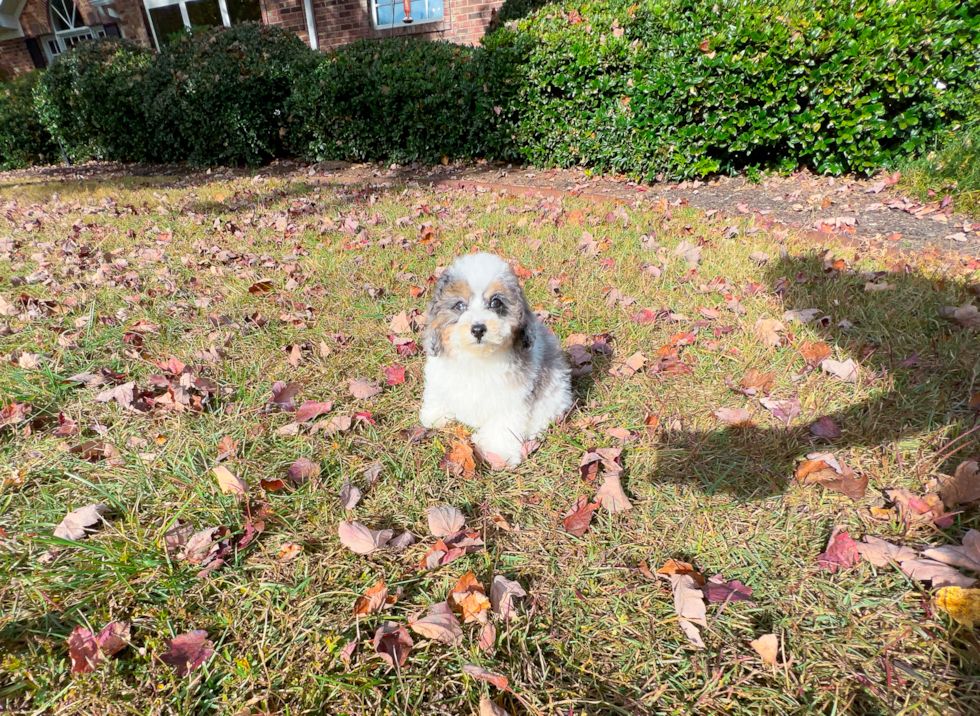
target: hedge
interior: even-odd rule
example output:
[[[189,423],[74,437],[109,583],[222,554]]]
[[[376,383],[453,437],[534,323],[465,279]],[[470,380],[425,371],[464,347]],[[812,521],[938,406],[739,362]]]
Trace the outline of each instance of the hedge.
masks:
[[[317,62],[317,55],[295,35],[278,27],[254,23],[244,23],[179,37],[165,48],[152,64],[143,83],[144,109],[147,122],[155,130],[156,158],[166,161],[187,161],[201,165],[226,164],[258,165],[285,153],[287,125],[285,109],[295,86],[303,84]]]
[[[58,155],[51,137],[38,118],[33,97],[33,92],[39,78],[39,73],[31,72],[9,80],[0,85],[0,170],[6,170],[23,168],[31,165],[54,161]]]
[[[511,107],[513,65],[509,54],[504,51],[491,56],[477,48],[406,38],[390,38],[379,41],[359,40],[324,56],[309,82],[298,84],[290,108],[297,153],[314,160],[330,159],[416,161],[437,163],[444,157],[517,156],[509,125],[511,114],[503,115],[503,106]]]
[[[520,73],[518,142],[526,159],[536,164],[565,166],[579,164],[645,176],[687,177],[760,166],[791,168],[803,163],[825,173],[870,172],[922,149],[945,123],[980,70],[980,0],[815,0],[809,3],[784,0],[645,0],[601,0],[581,4],[547,5],[529,17],[498,30],[530,43],[530,51]]]
[[[42,76],[35,93],[39,119],[72,162],[93,158],[105,160],[146,161],[154,159],[154,134],[143,114],[142,78],[154,59],[153,52],[130,41],[121,39],[79,43],[74,49],[58,59]]]

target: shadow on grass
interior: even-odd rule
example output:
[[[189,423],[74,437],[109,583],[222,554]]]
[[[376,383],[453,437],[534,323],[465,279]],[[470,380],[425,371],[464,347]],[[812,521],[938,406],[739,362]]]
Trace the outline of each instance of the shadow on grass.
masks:
[[[747,500],[786,491],[799,460],[812,451],[830,451],[839,454],[851,448],[878,448],[883,463],[892,462],[900,475],[922,477],[931,471],[951,472],[962,459],[977,456],[979,431],[958,442],[964,448],[934,464],[930,461],[941,447],[974,427],[978,415],[967,407],[970,397],[980,390],[980,333],[959,328],[939,317],[940,307],[966,304],[973,296],[947,278],[927,276],[904,266],[895,272],[873,277],[825,271],[820,257],[813,255],[773,262],[766,269],[766,285],[786,284],[784,309],[816,309],[818,332],[836,360],[854,359],[860,366],[859,379],[853,390],[859,397],[853,404],[821,414],[805,402],[792,426],[782,428],[758,402],[762,394],[744,400],[758,424],[752,427],[721,427],[709,430],[670,429],[671,415],[661,415],[663,438],[658,447],[658,465],[649,477],[632,476],[655,483],[694,482],[709,494],[726,492]],[[792,377],[802,373],[805,362],[798,352],[802,338],[790,337],[797,349],[784,375],[777,374],[773,400],[787,400],[797,396]],[[830,440],[811,435],[810,425],[822,414],[840,428],[841,436]],[[918,440],[916,464],[908,464],[900,443]],[[865,291],[869,279],[895,286],[885,291]],[[784,321],[787,335],[799,331],[800,323]],[[850,390],[837,379],[825,374],[821,379]],[[670,376],[664,376],[664,390],[670,390]],[[765,365],[757,365],[759,372],[773,369]],[[736,390],[741,374],[732,376]]]

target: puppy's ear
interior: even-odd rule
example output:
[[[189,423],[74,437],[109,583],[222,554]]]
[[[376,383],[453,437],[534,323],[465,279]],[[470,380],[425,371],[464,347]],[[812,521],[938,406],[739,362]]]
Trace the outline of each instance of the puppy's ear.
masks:
[[[534,322],[537,320],[522,293],[520,295],[520,307],[517,318],[517,326],[515,332],[515,349],[519,351],[529,351],[533,345],[536,332]]]
[[[432,296],[428,304],[426,312],[426,326],[422,335],[423,349],[428,356],[440,356],[445,350],[442,339],[442,331],[444,323],[440,316],[440,308],[443,291],[449,282],[449,271],[444,271],[434,286]]]

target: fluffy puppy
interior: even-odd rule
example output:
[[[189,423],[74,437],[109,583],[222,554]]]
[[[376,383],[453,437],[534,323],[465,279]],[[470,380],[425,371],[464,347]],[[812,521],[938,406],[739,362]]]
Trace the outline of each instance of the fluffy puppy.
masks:
[[[523,443],[538,436],[552,421],[571,407],[570,371],[553,333],[533,317],[515,274],[505,262],[493,255],[484,253],[461,256],[440,276],[428,307],[423,342],[427,356],[421,422],[425,427],[441,427],[454,419],[475,429],[473,440],[484,453],[493,453],[513,467],[521,463]]]

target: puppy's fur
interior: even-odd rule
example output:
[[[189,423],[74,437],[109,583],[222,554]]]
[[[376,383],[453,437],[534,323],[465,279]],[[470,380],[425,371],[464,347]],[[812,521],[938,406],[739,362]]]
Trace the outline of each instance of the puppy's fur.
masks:
[[[484,253],[461,256],[443,273],[436,285],[428,309],[423,341],[426,354],[424,397],[420,417],[425,427],[441,427],[454,419],[476,429],[472,439],[482,451],[493,453],[513,467],[522,461],[522,443],[538,436],[552,421],[571,407],[570,371],[553,333],[534,318],[512,269],[496,256]]]

